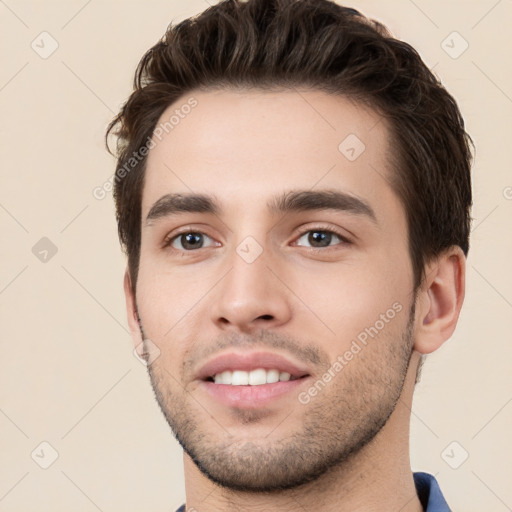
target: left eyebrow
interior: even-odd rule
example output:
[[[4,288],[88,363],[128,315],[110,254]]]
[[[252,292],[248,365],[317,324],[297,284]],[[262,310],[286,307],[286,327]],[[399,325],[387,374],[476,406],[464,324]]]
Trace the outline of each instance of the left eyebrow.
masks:
[[[164,217],[186,212],[205,213],[218,214],[220,209],[215,200],[211,197],[201,194],[166,194],[157,200],[152,206],[146,218],[146,224]]]
[[[267,205],[270,211],[276,214],[281,214],[290,212],[294,212],[318,210],[332,210],[343,211],[358,215],[365,216],[371,220],[376,224],[378,224],[375,213],[371,206],[364,200],[353,195],[343,192],[329,190],[309,191],[298,190],[285,193],[269,201]]]

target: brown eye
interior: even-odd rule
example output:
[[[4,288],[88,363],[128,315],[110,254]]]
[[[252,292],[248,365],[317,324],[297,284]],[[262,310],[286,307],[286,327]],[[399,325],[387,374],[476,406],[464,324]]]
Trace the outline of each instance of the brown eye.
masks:
[[[330,231],[326,230],[311,230],[304,233],[297,241],[297,245],[302,246],[307,246],[315,248],[322,248],[327,247],[338,244],[344,241],[340,236]]]
[[[212,245],[212,240],[207,236],[202,233],[196,232],[189,232],[178,235],[172,239],[171,246],[176,249],[188,251],[198,249]]]

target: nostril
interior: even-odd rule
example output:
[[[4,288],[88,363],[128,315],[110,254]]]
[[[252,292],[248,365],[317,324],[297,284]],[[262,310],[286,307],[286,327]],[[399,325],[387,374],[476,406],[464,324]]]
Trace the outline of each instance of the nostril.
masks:
[[[239,318],[235,315],[231,318],[228,316],[222,316],[218,317],[217,322],[218,324],[227,326],[232,324],[235,325],[240,325],[245,324],[250,322],[261,321],[269,322],[270,321],[275,321],[276,317],[270,314],[265,314],[256,317],[252,317],[249,315],[246,316],[249,318]]]

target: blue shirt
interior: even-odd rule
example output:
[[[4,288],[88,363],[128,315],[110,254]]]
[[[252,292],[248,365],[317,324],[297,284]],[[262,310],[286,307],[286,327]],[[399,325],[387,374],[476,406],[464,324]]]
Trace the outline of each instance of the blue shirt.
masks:
[[[427,473],[421,472],[417,472],[413,474],[417,494],[425,512],[451,512],[449,507],[443,496],[435,477]],[[183,505],[175,512],[186,512],[185,505]]]
[[[413,474],[417,494],[425,512],[451,512],[449,507],[434,476],[423,472],[417,472]]]

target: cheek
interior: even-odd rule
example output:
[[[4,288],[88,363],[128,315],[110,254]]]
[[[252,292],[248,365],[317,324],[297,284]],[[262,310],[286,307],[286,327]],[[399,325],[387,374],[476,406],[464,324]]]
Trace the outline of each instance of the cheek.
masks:
[[[149,258],[141,258],[141,263],[139,271],[137,286],[137,300],[141,317],[144,322],[151,325],[152,330],[160,334],[165,334],[182,320],[187,319],[189,315],[201,301],[208,290],[208,281],[197,270],[183,266],[174,268],[163,265],[161,261]]]
[[[385,266],[382,262],[366,263],[360,266],[356,264],[337,268],[332,267],[324,272],[316,272],[313,280],[310,272],[306,275],[296,274],[291,287],[303,303],[306,310],[295,319],[302,324],[300,330],[325,345],[326,349],[334,359],[350,346],[353,340],[394,335],[400,332],[406,322],[405,313],[410,305],[410,277],[407,272],[398,272],[395,265]]]
[[[162,357],[155,361],[155,366],[164,366],[177,377],[180,364],[184,359],[190,341],[194,336],[192,327],[198,321],[197,316],[202,297],[205,292],[189,280],[154,270],[154,266],[147,264],[140,267],[137,289],[137,297],[138,309],[146,337],[152,341],[158,348]]]

